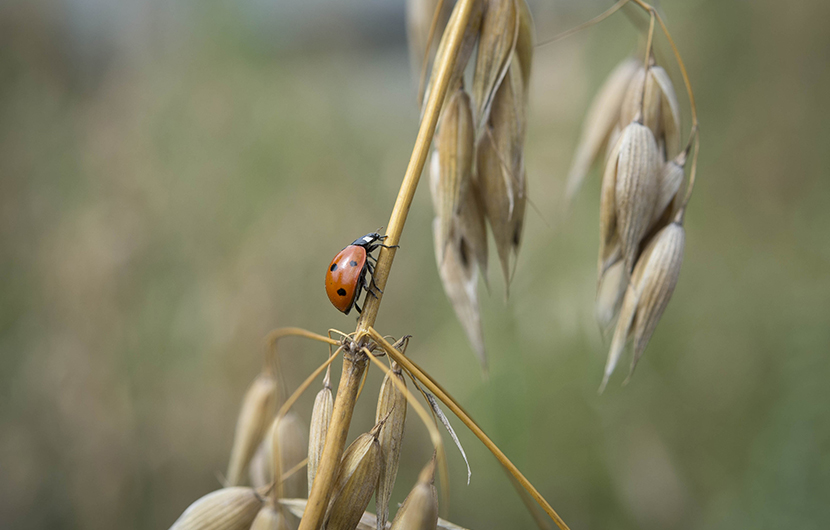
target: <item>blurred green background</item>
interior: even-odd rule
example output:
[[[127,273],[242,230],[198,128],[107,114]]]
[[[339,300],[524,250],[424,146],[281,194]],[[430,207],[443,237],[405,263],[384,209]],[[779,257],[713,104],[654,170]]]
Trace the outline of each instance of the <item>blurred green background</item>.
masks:
[[[413,143],[418,120],[405,42],[403,1],[375,0],[348,2],[21,0],[0,5],[0,528],[167,528],[191,501],[220,486],[242,393],[260,368],[262,338],[274,326],[352,330],[356,318],[338,313],[323,294],[324,267],[351,240],[386,224]],[[408,352],[454,394],[574,529],[825,528],[830,520],[830,155],[828,88],[830,80],[829,2],[665,0],[662,7],[689,69],[699,107],[702,137],[698,186],[687,216],[687,247],[680,283],[632,382],[624,388],[618,375],[603,396],[596,395],[606,351],[593,318],[599,186],[596,170],[567,216],[561,211],[563,184],[585,109],[607,72],[639,43],[636,12],[620,15],[558,44],[536,49],[526,163],[532,203],[516,276],[507,305],[495,255],[491,255],[490,294],[480,287],[492,378],[486,384],[441,289],[432,252],[430,199],[423,184],[416,197],[376,325],[383,333],[414,336]],[[478,442],[455,421],[474,471],[467,487],[462,459],[451,446],[451,521],[473,529],[535,527],[503,472]],[[610,1],[531,1],[540,40],[598,14]],[[431,451],[425,430],[411,413],[394,503],[402,500]],[[294,339],[283,348],[286,379],[294,386],[325,358],[326,347]],[[372,373],[353,422],[352,437],[372,425],[379,374]],[[664,61],[681,89],[664,41],[657,41]],[[296,409],[307,419],[313,392]]]

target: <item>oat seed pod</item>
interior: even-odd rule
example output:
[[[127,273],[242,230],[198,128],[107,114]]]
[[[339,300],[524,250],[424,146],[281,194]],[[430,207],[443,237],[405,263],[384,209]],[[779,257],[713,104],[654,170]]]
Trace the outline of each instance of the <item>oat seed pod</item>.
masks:
[[[307,457],[308,443],[306,437],[307,427],[295,412],[289,412],[277,423],[277,432],[279,449],[281,457],[281,474],[286,473],[301,463]],[[304,496],[307,492],[306,475],[300,471],[293,474],[282,482],[282,496],[288,498],[295,498]]]
[[[661,122],[660,126],[662,135],[665,141],[667,157],[673,157],[680,149],[681,134],[680,127],[680,112],[678,99],[672,83],[668,74],[662,67],[655,66],[650,69],[650,74],[660,88],[661,96]]]
[[[517,257],[521,240],[527,194],[523,152],[526,127],[526,108],[520,68],[513,65],[508,70],[507,75],[498,90],[494,100],[490,120],[490,127],[478,144],[478,180],[485,212],[491,226],[505,279],[507,296],[512,275],[511,256]]]
[[[171,527],[171,530],[243,530],[249,527],[263,504],[263,499],[253,488],[243,487],[227,487],[207,494],[190,505],[182,514]]]
[[[268,423],[275,413],[276,404],[277,382],[273,374],[267,370],[258,375],[245,394],[238,419],[226,477],[227,485],[233,486],[238,485],[243,481],[244,473],[262,438]]]
[[[633,58],[627,58],[616,67],[608,77],[591,103],[583,125],[581,135],[568,176],[566,188],[566,196],[569,201],[573,198],[580,188],[590,168],[598,158],[605,145],[612,146],[617,142],[613,139],[609,140],[615,127],[619,125],[621,105],[631,79],[637,71],[640,62]]]
[[[386,374],[381,387],[376,410],[376,422],[383,422],[378,438],[384,461],[384,470],[379,477],[376,496],[377,524],[377,530],[383,530],[388,519],[389,509],[388,505],[394,486],[398,470],[406,416],[407,406],[406,396],[390,378],[395,377],[406,387],[406,384],[399,365],[393,361],[390,372]]]
[[[250,530],[293,530],[286,516],[283,514],[282,509],[275,509],[270,503],[266,503],[259,511],[250,527]]]
[[[618,162],[621,143],[619,139],[610,151],[601,183],[600,200],[600,239],[598,263],[598,277],[602,278],[608,268],[620,259],[620,248],[617,230],[616,195],[616,185]]]
[[[473,80],[473,96],[475,104],[475,121],[477,130],[482,131],[488,120],[490,109],[497,90],[505,75],[515,49],[519,31],[519,14],[516,0],[486,0],[487,4],[481,26],[481,35],[479,43]]]
[[[457,56],[449,84],[450,88],[455,87],[460,83],[480,33],[485,0],[473,0],[474,2]],[[439,45],[423,101],[425,105],[434,86],[437,76],[437,67],[441,64],[441,59],[446,52],[448,34],[444,32]],[[457,2],[446,27],[452,26],[459,15],[458,3]]]
[[[652,67],[647,70],[641,65],[632,78],[627,89],[620,112],[620,126],[624,127],[639,117],[642,124],[651,129],[655,137],[661,136],[661,92],[653,76],[649,75]],[[645,88],[645,95],[642,93]]]
[[[623,131],[619,146],[619,154],[616,160],[615,203],[617,231],[622,255],[628,273],[632,271],[639,251],[640,244],[648,228],[653,212],[658,190],[657,181],[657,172],[660,168],[659,153],[654,136],[650,129],[636,122],[632,122]]]
[[[406,24],[408,47],[410,54],[410,62],[416,83],[420,76],[422,64],[425,55],[435,50],[436,44],[443,33],[450,15],[451,3],[447,1],[444,2],[433,37],[433,43],[428,42],[430,29],[435,11],[440,0],[406,0]]]
[[[525,0],[517,0],[518,13],[519,17],[519,25],[516,45],[515,50],[521,69],[524,88],[526,94],[528,90],[532,66],[532,61],[535,42],[535,32],[534,23],[531,12]]]
[[[467,238],[462,237],[453,239],[452,243],[447,247],[443,261],[437,261],[440,276],[444,290],[451,303],[458,319],[461,324],[486,376],[487,372],[487,361],[479,305],[477,286],[478,282],[478,270],[473,262],[474,251],[470,249]],[[436,218],[433,223],[433,230],[436,247],[436,258],[439,253],[438,249],[440,229],[440,221]]]
[[[686,152],[681,152],[676,158],[663,164],[658,174],[658,191],[653,214],[650,223],[650,229],[656,226],[661,219],[665,218],[666,214],[670,216],[672,212],[667,210],[679,191],[680,187],[685,175],[684,168],[686,157]]]
[[[316,474],[320,459],[322,454],[329,425],[331,420],[333,409],[333,398],[331,389],[328,383],[325,383],[323,388],[319,391],[315,399],[312,411],[309,434],[307,476],[308,494],[310,495],[314,478]]]
[[[595,316],[600,328],[604,335],[610,330],[611,326],[619,313],[623,297],[627,284],[627,277],[624,272],[624,264],[621,260],[617,260],[614,264],[608,267],[603,273],[600,280],[595,307]]]
[[[673,157],[678,152],[680,145],[679,103],[671,81],[666,71],[661,66],[651,65],[648,70],[648,74],[643,67],[639,68],[629,84],[622,106],[620,117],[620,124],[622,128],[635,119],[642,109],[642,123],[651,129],[658,141],[665,144],[667,155]],[[645,86],[645,95],[642,94]]]
[[[264,487],[270,483],[272,479],[271,475],[270,452],[270,438],[266,435],[258,447],[251,460],[249,467],[249,477],[251,485],[256,488],[260,488]]]
[[[480,271],[484,278],[485,284],[487,283],[488,246],[484,211],[481,203],[480,192],[475,181],[471,179],[467,187],[466,193],[462,198],[459,212],[456,218],[457,236],[460,241],[456,242],[458,251],[463,253],[462,260],[469,261],[473,257],[478,264]]]
[[[611,345],[600,390],[604,389],[610,376],[613,372],[628,339],[632,337],[632,325],[633,323],[634,352],[631,371],[643,352],[672,294],[677,282],[682,261],[685,241],[685,233],[681,224],[674,222],[664,228],[649,242],[638,261],[626,290]]]
[[[438,158],[437,166],[433,164],[431,173],[431,185],[434,208],[441,222],[441,256],[449,241],[452,223],[460,208],[461,199],[466,193],[473,170],[474,152],[474,131],[470,99],[464,89],[459,87],[449,98],[441,114],[438,131],[434,141],[435,148],[434,155]]]
[[[684,254],[685,240],[685,231],[682,225],[678,223],[671,223],[657,234],[654,239],[655,250],[650,254],[650,260],[646,265],[647,269],[642,280],[642,288],[634,321],[634,352],[630,370],[632,374],[650,339],[672,295],[678,280]]]
[[[408,495],[399,509],[390,530],[435,530],[438,522],[438,504],[437,493],[434,483],[435,459],[433,458],[430,462],[421,472],[415,486]]]
[[[384,464],[382,452],[378,439],[382,423],[378,423],[369,433],[361,434],[344,452],[334,483],[332,498],[329,505],[322,530],[353,530],[359,522],[376,488],[379,476],[383,473]]]

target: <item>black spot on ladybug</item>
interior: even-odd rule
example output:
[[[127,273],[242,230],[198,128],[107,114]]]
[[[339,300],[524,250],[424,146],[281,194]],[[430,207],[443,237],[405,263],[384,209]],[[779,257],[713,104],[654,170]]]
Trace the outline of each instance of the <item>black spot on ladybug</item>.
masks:
[[[353,260],[349,262],[351,267],[355,267],[359,264],[355,261]]]
[[[345,289],[341,288],[339,288],[337,292],[338,295],[341,296],[345,296],[347,293]]]
[[[335,271],[337,268],[337,264],[335,263],[333,263],[330,268],[330,271]]]

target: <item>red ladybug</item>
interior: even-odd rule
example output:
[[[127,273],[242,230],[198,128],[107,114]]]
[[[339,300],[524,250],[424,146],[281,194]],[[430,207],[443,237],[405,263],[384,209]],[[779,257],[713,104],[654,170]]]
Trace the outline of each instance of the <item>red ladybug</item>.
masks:
[[[354,304],[359,314],[362,310],[356,303],[360,296],[363,289],[372,294],[367,276],[367,272],[373,275],[376,259],[370,254],[380,246],[386,246],[381,243],[388,236],[382,236],[377,233],[370,233],[356,240],[337,254],[330,264],[326,274],[326,292],[332,304],[343,313],[348,314]],[[372,278],[372,286],[375,280]]]

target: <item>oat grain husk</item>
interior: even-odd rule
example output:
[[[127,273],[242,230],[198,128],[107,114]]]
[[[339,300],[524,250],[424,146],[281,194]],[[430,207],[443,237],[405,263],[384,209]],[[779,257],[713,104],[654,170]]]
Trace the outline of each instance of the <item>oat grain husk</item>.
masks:
[[[255,452],[276,409],[277,380],[269,370],[258,375],[245,394],[238,418],[226,477],[227,485],[233,486],[241,484],[248,465]]]
[[[472,92],[475,105],[475,121],[477,130],[481,132],[487,122],[495,94],[507,72],[518,39],[519,27],[519,12],[517,0],[488,0],[481,26],[481,36],[479,42],[472,87]]]
[[[250,527],[250,530],[293,530],[292,526],[289,522],[286,516],[282,511],[282,508],[277,509],[269,503],[266,503],[259,511]]]
[[[353,530],[358,524],[377,486],[378,479],[384,470],[384,461],[378,437],[382,423],[378,423],[369,433],[361,434],[344,452],[335,480],[332,497],[325,517],[323,530]]]
[[[435,458],[422,470],[414,487],[401,505],[391,526],[391,530],[435,530],[438,522],[438,505],[437,492],[434,484]]]
[[[182,514],[171,527],[171,530],[243,530],[249,528],[263,504],[263,499],[257,491],[252,488],[235,486],[224,488],[205,495],[190,505]]]
[[[377,516],[377,530],[383,530],[388,519],[389,509],[389,500],[392,494],[398,470],[404,431],[407,408],[406,396],[391,379],[396,377],[405,388],[406,384],[399,365],[393,361],[390,372],[386,374],[381,386],[376,411],[376,422],[383,422],[378,438],[384,461],[384,471],[379,476],[376,496]]]
[[[319,463],[322,454],[329,425],[331,420],[333,409],[333,398],[331,389],[327,381],[318,393],[313,406],[310,424],[309,435],[307,477],[308,494],[310,494]]]
[[[588,172],[607,145],[614,146],[616,139],[611,139],[613,130],[619,126],[621,105],[631,79],[637,71],[640,62],[633,58],[627,58],[618,65],[610,74],[591,103],[582,127],[581,135],[567,179],[566,190],[566,197],[568,201],[572,200],[580,188]]]

